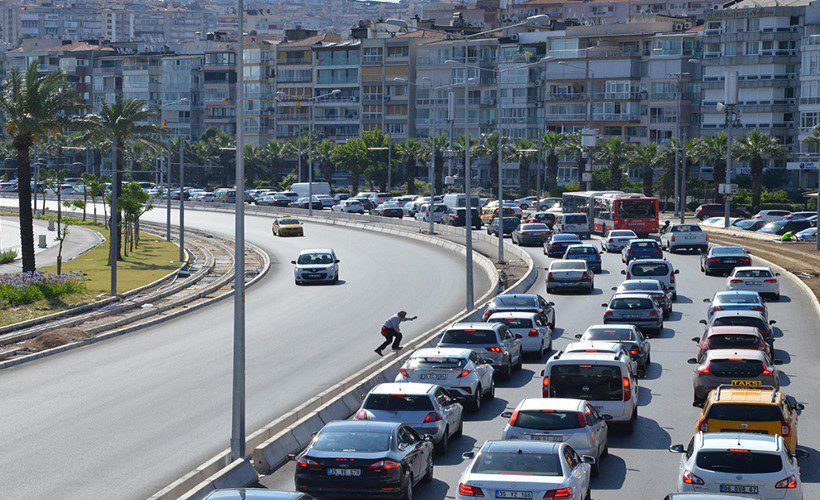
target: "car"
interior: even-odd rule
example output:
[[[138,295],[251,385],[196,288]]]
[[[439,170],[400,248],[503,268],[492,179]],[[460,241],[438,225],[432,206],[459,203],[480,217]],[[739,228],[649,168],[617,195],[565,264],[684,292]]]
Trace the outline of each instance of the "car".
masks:
[[[294,201],[298,200],[301,197],[296,192],[288,190],[289,191],[283,191],[279,193],[287,197],[289,200]]]
[[[752,218],[759,220],[763,220],[769,222],[777,221],[785,219],[788,216],[792,214],[792,212],[785,210],[762,210],[755,214]]]
[[[499,312],[533,312],[538,314],[543,322],[551,329],[555,329],[556,314],[553,302],[546,301],[544,298],[537,294],[501,294],[492,299],[485,309],[483,317],[485,321],[493,314]]]
[[[812,227],[811,221],[807,219],[791,220],[787,220],[786,219],[769,222],[755,232],[759,233],[772,234],[781,236],[788,232],[791,232],[795,233],[806,229]]]
[[[363,197],[361,194],[353,198],[359,201],[362,205],[365,211],[369,211],[375,209],[376,205],[374,201],[370,199],[369,194],[365,194]]]
[[[301,223],[297,219],[291,218],[276,218],[272,224],[272,229],[273,235],[282,237],[283,236],[304,236],[304,229]]]
[[[722,216],[717,217],[711,217],[704,220],[699,224],[702,226],[721,228],[726,228],[731,229],[736,222],[742,220],[742,218],[737,217],[730,217],[728,225],[726,223],[726,219]]]
[[[493,313],[486,321],[490,323],[501,323],[507,326],[514,335],[520,335],[522,348],[523,352],[533,354],[539,359],[552,350],[552,331],[546,324],[538,313],[530,312],[507,311]]]
[[[624,246],[631,240],[639,238],[633,230],[610,230],[605,233],[602,240],[602,250],[606,252],[618,252],[622,251]]]
[[[0,182],[0,192],[17,192],[18,186],[19,185],[15,182]]]
[[[663,259],[663,253],[660,245],[656,240],[650,239],[633,239],[626,243],[621,252],[621,261],[627,264],[634,259]]]
[[[201,190],[191,195],[191,201],[204,202],[212,202],[214,197],[213,192]]]
[[[447,211],[442,216],[441,223],[447,225],[459,227],[464,227],[466,224],[466,207],[449,207]],[[477,208],[471,208],[471,223],[474,229],[481,229],[482,225],[482,220],[479,215],[479,212]]]
[[[681,249],[689,249],[695,251],[706,251],[708,247],[708,234],[703,231],[698,225],[692,224],[673,224],[660,236],[661,246],[665,248],[668,252],[673,253]]]
[[[701,254],[700,263],[700,268],[707,276],[720,273],[731,273],[734,268],[740,266],[750,266],[752,263],[751,258],[746,250],[740,246],[712,246],[706,252]]]
[[[338,193],[333,195],[333,199],[334,203],[338,204],[339,202],[344,201],[352,197],[351,196],[351,195],[347,193]]]
[[[331,207],[331,212],[348,213],[354,213],[363,214],[365,210],[360,200],[353,198],[343,200]]]
[[[784,219],[789,220],[799,220],[808,219],[812,217],[816,217],[817,213],[816,211],[802,211],[800,212],[793,212],[785,216],[784,215]]]
[[[720,291],[715,293],[711,299],[704,299],[704,302],[709,304],[707,311],[707,320],[710,320],[716,312],[723,311],[753,311],[762,313],[764,319],[768,320],[768,314],[767,307],[758,293],[751,291]]]
[[[625,275],[627,280],[634,279],[654,279],[665,285],[671,293],[672,302],[677,299],[676,289],[677,289],[675,276],[680,272],[675,269],[671,262],[664,259],[640,259],[630,261],[627,266],[626,270],[620,272]]]
[[[411,202],[417,200],[417,196],[415,195],[403,195],[405,196],[400,196],[391,198],[389,201],[400,204],[400,205],[404,206],[406,203]]]
[[[470,451],[463,454],[463,458],[472,459],[459,480],[456,500],[472,500],[476,497],[495,498],[521,498],[532,499],[563,498],[575,500],[588,499],[592,472],[591,468],[596,462],[593,456],[580,456],[569,444],[534,441],[512,440],[508,441],[486,441],[477,453]]]
[[[552,232],[556,219],[556,214],[549,212],[543,212],[541,211],[532,213],[526,218],[524,222],[531,223],[542,223],[547,225]]]
[[[803,499],[800,471],[797,460],[790,453],[782,437],[740,432],[712,433],[697,432],[687,446],[676,444],[669,447],[669,451],[682,454],[677,483],[677,492],[693,492],[722,494],[741,494],[746,497],[794,500]]]
[[[575,337],[583,342],[613,342],[618,343],[624,346],[632,359],[636,363],[639,376],[644,377],[647,369],[651,362],[651,345],[638,328],[633,325],[619,324],[602,324],[598,325],[592,325],[587,328],[583,334],[576,334]]]
[[[513,232],[517,229],[520,224],[520,220],[516,217],[503,217],[503,236],[505,237],[509,235],[511,236]],[[497,217],[492,220],[492,221],[487,228],[487,234],[498,236],[499,230],[499,221]]]
[[[258,205],[263,205],[281,207],[287,207],[290,203],[290,199],[286,196],[280,193],[274,193],[260,197],[262,198],[257,198],[256,203]]]
[[[419,221],[428,222],[430,221],[430,208],[429,204],[423,204],[415,214],[414,218]],[[442,222],[443,216],[448,210],[446,206],[439,204],[435,204],[433,207],[433,221],[438,223]]]
[[[671,313],[673,305],[673,293],[665,284],[655,279],[629,279],[622,282],[619,286],[610,288],[618,294],[623,293],[637,293],[646,294],[652,296],[661,307],[663,311],[664,319],[668,319]]]
[[[714,312],[709,320],[700,320],[700,323],[706,325],[707,329],[711,327],[722,326],[750,326],[756,328],[771,346],[774,342],[774,336],[772,326],[777,322],[773,320],[767,320],[765,314],[759,311],[741,310],[725,310]]]
[[[538,203],[538,196],[528,196],[521,198],[515,199],[514,202],[521,210],[525,211],[531,208],[531,207],[535,207]]]
[[[429,438],[424,438],[409,426],[397,422],[354,421],[333,421],[325,425],[315,436],[305,450],[294,459],[296,464],[294,480],[297,491],[324,497],[342,496],[392,498],[412,498],[412,488],[421,482],[431,481],[433,472],[433,444]]]
[[[594,278],[594,272],[591,270],[587,261],[578,259],[576,260],[559,260],[551,262],[547,270],[548,271],[545,283],[547,293],[551,294],[558,290],[584,290],[591,294],[595,291]]]
[[[496,374],[506,379],[510,378],[513,370],[520,370],[523,360],[523,352],[520,338],[510,332],[507,326],[499,323],[466,323],[455,323],[446,328],[437,346],[442,347],[460,347],[474,350],[482,356],[491,360]]]
[[[753,219],[738,219],[731,224],[732,228],[738,228],[747,231],[756,231],[765,225],[766,223],[765,221]]]
[[[578,235],[562,233],[554,233],[547,243],[544,244],[544,254],[550,257],[561,257],[565,252],[567,247],[574,244],[582,244],[582,242]]]
[[[619,426],[625,434],[632,434],[638,415],[638,387],[635,363],[622,345],[615,343],[599,342],[591,349],[588,342],[570,344],[567,348],[552,355],[548,360],[542,373],[542,398],[570,398],[588,400],[598,412],[612,416],[608,423]]]
[[[552,232],[546,224],[540,223],[524,223],[517,226],[512,232],[511,237],[513,243],[520,246],[531,245],[542,246],[552,236]]]
[[[271,490],[259,488],[225,488],[212,491],[202,500],[315,500],[315,497],[304,493]]]
[[[326,194],[318,194],[314,196],[321,202],[323,208],[329,208],[333,206],[334,205],[334,201],[332,197],[330,195]]]
[[[558,197],[549,197],[547,198],[543,198],[539,200],[538,207],[538,211],[545,211],[550,210],[556,208],[556,206],[560,207],[562,202],[562,198]]]
[[[298,208],[307,209],[312,207],[315,210],[323,210],[323,205],[321,201],[314,195],[310,204],[307,197],[300,197],[296,202],[292,202],[289,206]]]
[[[750,389],[730,386],[721,386],[711,392],[697,420],[695,432],[748,432],[757,434],[778,435],[783,437],[792,455],[797,451],[798,437],[798,418],[805,405],[797,402],[795,398],[784,395],[781,391],[768,387]]]
[[[460,438],[463,430],[463,406],[443,388],[435,384],[409,382],[411,383],[383,383],[376,386],[367,394],[360,408],[354,415],[354,420],[371,420],[404,423],[423,436],[430,436],[437,452],[443,454],[447,451],[450,438]]]
[[[562,258],[566,260],[583,260],[588,263],[590,270],[596,273],[602,273],[602,268],[601,253],[596,245],[590,244],[577,244],[568,246]]]
[[[696,358],[689,358],[687,362],[696,366],[694,370],[693,383],[693,406],[700,407],[705,403],[710,391],[723,384],[740,387],[750,387],[771,386],[779,389],[779,372],[775,366],[783,363],[779,360],[771,360],[766,352],[756,349],[710,349],[700,360]]]
[[[816,241],[817,237],[817,227],[811,227],[798,232],[794,235],[798,241],[808,242],[812,242]]]
[[[747,326],[716,326],[707,329],[701,337],[693,337],[692,341],[698,344],[699,350],[697,356],[698,361],[702,361],[709,350],[730,349],[756,349],[765,352],[771,360],[772,354],[772,349],[770,345],[763,336],[756,328]]]
[[[394,381],[398,382],[419,382],[434,383],[446,389],[466,402],[468,408],[477,412],[481,407],[482,400],[493,400],[495,392],[494,370],[491,365],[492,361],[483,357],[471,349],[461,348],[424,348],[416,350],[402,366]]]
[[[590,239],[590,233],[589,220],[586,213],[566,213],[558,216],[554,227],[554,231],[561,233],[571,233],[579,235],[579,237],[586,239]]]
[[[414,217],[418,211],[420,207],[427,202],[417,199],[405,203],[402,208],[403,208],[404,216],[409,217]]]
[[[392,194],[388,193],[371,193],[368,198],[373,202],[376,207],[386,202],[392,198]]]
[[[664,327],[663,311],[660,305],[653,299],[651,295],[645,294],[628,292],[614,295],[609,303],[601,304],[605,309],[603,316],[603,324],[627,324],[636,326],[644,332],[660,335]]]
[[[495,206],[490,205],[483,207],[480,217],[482,223],[489,226],[492,222],[498,215],[497,203]],[[502,210],[504,217],[517,217],[516,210],[512,207],[504,206]],[[450,208],[456,208],[455,206]]]
[[[324,249],[307,249],[300,252],[297,259],[290,262],[294,265],[295,283],[299,285],[306,283],[324,282],[327,283],[338,283],[339,279],[339,260],[332,249],[326,248]]]
[[[562,442],[569,445],[580,454],[594,457],[596,461],[591,470],[592,476],[597,476],[599,471],[598,463],[608,455],[608,427],[605,422],[612,416],[600,414],[587,400],[564,398],[529,398],[521,401],[514,410],[502,413],[501,417],[509,419],[502,432],[502,440],[517,440],[555,442]]]
[[[384,217],[399,218],[403,218],[404,213],[402,205],[396,203],[390,202],[384,202],[376,205],[376,207],[370,210],[370,214]]]
[[[697,207],[694,212],[695,217],[702,221],[705,219],[724,215],[725,208],[723,204],[704,204]],[[730,207],[730,217],[736,217],[749,218],[750,214],[747,210],[737,207]]]
[[[726,280],[726,286],[727,290],[741,290],[754,291],[758,293],[763,297],[768,296],[777,302],[780,297],[780,290],[778,277],[781,273],[773,273],[769,267],[763,267],[745,266],[734,268],[732,272]]]

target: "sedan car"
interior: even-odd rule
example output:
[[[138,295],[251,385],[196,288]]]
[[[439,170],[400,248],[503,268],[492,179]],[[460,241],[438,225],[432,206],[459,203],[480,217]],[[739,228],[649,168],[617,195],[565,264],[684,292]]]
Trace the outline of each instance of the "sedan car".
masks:
[[[545,324],[551,329],[555,329],[555,319],[556,315],[553,302],[546,301],[544,298],[537,294],[501,294],[492,299],[485,310],[483,317],[485,321],[493,314],[499,312],[530,312],[537,313]]]
[[[635,239],[629,241],[622,250],[621,255],[622,262],[627,263],[636,259],[663,259],[663,253],[660,245],[655,239]]]
[[[692,341],[698,344],[699,349],[697,357],[698,361],[702,361],[709,350],[729,349],[733,350],[740,349],[756,349],[767,353],[770,359],[772,355],[771,347],[763,336],[756,328],[747,326],[716,326],[707,329],[702,337],[693,337]]]
[[[605,309],[602,320],[606,324],[629,324],[637,327],[648,334],[652,332],[659,336],[664,327],[663,312],[660,306],[650,295],[635,293],[615,294],[610,302],[602,304]]]
[[[272,226],[272,231],[273,235],[281,237],[286,236],[304,236],[304,229],[301,223],[297,220],[293,218],[278,218],[273,221]]]
[[[312,199],[312,203],[308,203],[308,197],[302,197],[298,198],[295,202],[292,202],[289,206],[298,208],[307,209],[312,207],[315,210],[322,210],[323,206],[322,202],[314,196]]]
[[[638,371],[640,376],[645,376],[647,368],[651,363],[651,346],[646,337],[642,334],[638,328],[633,325],[617,324],[610,324],[608,325],[593,325],[587,328],[583,334],[576,334],[575,337],[583,342],[613,342],[618,343],[624,346],[632,359],[637,365]]]
[[[355,213],[364,214],[365,209],[360,200],[353,198],[349,199],[343,200],[331,207],[331,212],[350,213]]]
[[[638,293],[651,295],[663,310],[665,320],[671,313],[673,305],[673,292],[663,283],[655,279],[629,279],[622,282],[620,285],[611,289],[617,293]]]
[[[813,226],[810,221],[806,219],[792,220],[786,220],[784,219],[771,222],[768,223],[756,231],[758,233],[763,233],[782,236],[784,234],[788,232],[798,232]]]
[[[575,244],[582,244],[582,242],[578,235],[566,233],[559,233],[557,234],[553,234],[549,241],[544,244],[544,254],[550,257],[562,257],[569,246]]]
[[[773,300],[778,301],[780,297],[779,279],[778,279],[779,273],[773,273],[769,267],[757,267],[747,266],[745,267],[736,267],[727,279],[726,286],[728,290],[738,290],[753,291],[758,293],[762,296],[771,296]]]
[[[562,260],[551,262],[549,268],[547,268],[546,290],[548,294],[555,293],[556,290],[586,290],[589,294],[593,292],[595,288],[594,281],[594,274],[590,268],[588,262],[584,260]]]
[[[516,217],[503,217],[503,233],[504,237],[511,236],[521,223],[520,219]],[[487,233],[493,235],[498,236],[499,230],[499,221],[497,216],[487,227]]]
[[[695,217],[702,221],[705,219],[718,216],[722,216],[724,213],[724,204],[705,204],[697,207],[694,212]],[[730,217],[749,218],[750,214],[747,210],[732,206],[734,207],[730,207]]]
[[[700,268],[707,276],[720,273],[730,273],[735,267],[742,266],[750,266],[752,262],[751,258],[745,249],[740,246],[711,246],[707,252],[701,254],[700,261]]]
[[[472,460],[460,478],[456,496],[457,500],[472,500],[476,497],[495,498],[545,499],[562,498],[577,500],[588,499],[590,494],[591,467],[597,462],[593,456],[580,456],[568,443],[558,443],[534,441],[511,440],[509,441],[488,441],[483,444],[478,452],[464,452],[463,458]]]
[[[315,497],[304,493],[272,490],[259,488],[225,488],[212,491],[202,500],[315,500]]]
[[[466,207],[450,207],[443,215],[441,221],[442,224],[459,227],[465,227],[466,223]],[[477,208],[471,208],[471,223],[474,229],[481,229],[482,225],[482,220]]]
[[[433,469],[433,445],[429,438],[423,438],[409,426],[394,422],[360,421],[335,421],[327,424],[316,435],[305,450],[295,458],[296,466],[294,481],[297,491],[308,493],[318,497],[336,496],[406,498],[412,498],[412,489],[417,483],[431,480]]]
[[[798,212],[794,212],[788,215],[784,216],[784,219],[789,220],[799,220],[808,219],[817,215],[817,211],[802,211]]]
[[[720,291],[715,293],[711,299],[704,299],[704,302],[709,304],[707,311],[707,320],[711,320],[715,313],[721,311],[753,311],[761,313],[765,319],[768,319],[767,307],[758,293],[750,291]]]
[[[688,359],[687,363],[695,365],[693,380],[693,406],[699,407],[703,405],[710,391],[722,385],[727,385],[751,388],[765,386],[779,388],[779,372],[775,366],[783,363],[779,360],[771,360],[766,352],[756,349],[709,349],[701,359],[693,358]]]
[[[774,342],[774,336],[772,326],[777,322],[773,320],[767,320],[763,312],[742,310],[715,311],[710,320],[701,320],[700,323],[708,327],[723,326],[750,326],[757,329],[771,346]]]
[[[545,224],[552,230],[556,220],[556,214],[549,212],[545,212],[535,212],[529,215],[525,220],[525,222],[532,223],[541,223]]]
[[[552,235],[552,231],[546,224],[540,223],[522,223],[512,233],[512,239],[513,243],[522,246],[530,246],[528,245],[542,246]]]
[[[759,220],[755,219],[738,219],[731,224],[732,228],[736,228],[741,229],[747,231],[756,231],[765,225],[766,221]]]
[[[565,252],[562,259],[569,260],[583,260],[587,262],[589,267],[594,273],[602,273],[602,264],[600,251],[599,251],[597,246],[592,244],[581,244],[579,245],[570,245]]]
[[[804,242],[812,242],[816,241],[817,237],[817,227],[810,227],[812,228],[805,229],[795,234],[796,240]]]
[[[547,353],[552,350],[552,330],[547,326],[538,313],[532,312],[511,312],[497,312],[491,315],[486,321],[490,323],[501,323],[507,326],[514,335],[520,335],[523,352],[534,354],[540,359]]]
[[[442,387],[428,383],[414,383],[382,383],[373,388],[365,398],[360,408],[354,415],[354,420],[372,420],[403,423],[410,426],[422,436],[429,435],[438,453],[446,453],[450,437],[461,437],[463,429],[463,406]]]
[[[520,370],[523,362],[523,352],[519,335],[512,334],[506,325],[495,323],[454,323],[445,330],[437,347],[456,347],[470,349],[480,353],[484,357],[492,360],[492,366],[498,374],[506,379],[510,378],[513,370]]]
[[[290,262],[294,265],[295,283],[298,285],[315,282],[337,283],[339,279],[339,260],[332,249],[307,249],[300,252],[297,259]]]
[[[370,210],[370,214],[385,217],[399,218],[403,218],[404,212],[402,205],[397,203],[391,202],[386,202],[379,204],[374,208]]]
[[[631,230],[609,230],[604,236],[602,240],[602,249],[607,252],[620,252],[629,241],[638,238],[637,234]]]

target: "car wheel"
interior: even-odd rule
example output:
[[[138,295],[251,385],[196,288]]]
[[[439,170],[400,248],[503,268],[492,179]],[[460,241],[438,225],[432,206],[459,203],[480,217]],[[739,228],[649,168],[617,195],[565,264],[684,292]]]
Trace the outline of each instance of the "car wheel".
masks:
[[[298,285],[302,285],[302,282],[299,280],[295,280],[295,284]]]
[[[481,387],[482,386],[478,385],[471,401],[469,405],[471,412],[478,412],[481,407],[481,397],[482,399],[481,391]]]
[[[453,437],[457,438],[461,438],[463,435],[463,415],[459,422],[459,426],[458,428],[453,435]]]
[[[442,455],[446,454],[449,446],[449,427],[447,427],[444,432],[443,437],[440,442],[435,445],[435,449],[436,453]]]
[[[501,377],[505,380],[510,380],[512,375],[512,368],[511,361],[507,366],[503,373],[501,373]]]
[[[677,296],[676,292],[673,292],[672,297],[672,301],[676,301],[677,297]]]
[[[402,494],[401,496],[402,500],[412,500],[413,496],[413,480],[412,473],[408,473],[403,490]]]
[[[609,454],[608,445],[605,445],[605,446],[599,457],[601,459],[606,458]]]
[[[591,475],[592,477],[596,477],[599,475],[600,471],[600,466],[598,460],[597,462],[597,459],[595,463],[591,465]]]
[[[591,492],[589,488],[588,488],[585,494],[584,499],[585,500],[591,500]]]
[[[486,401],[490,401],[494,399],[495,397],[495,381],[491,379],[491,384],[489,390],[485,391],[485,393],[483,396]]]
[[[780,300],[780,295],[781,294],[777,293],[773,295],[773,299],[775,302],[779,302]]]
[[[634,432],[634,425],[637,419],[638,415],[637,407],[633,411],[631,419],[625,425],[624,423],[623,432],[628,435],[632,435]]]
[[[333,280],[333,284],[338,284],[339,280],[339,274],[337,273]]]
[[[434,475],[434,467],[432,454],[428,456],[428,461],[427,466],[424,477],[420,481],[424,483],[428,483],[432,482]]]
[[[527,204],[524,204],[520,205],[521,210],[527,210],[529,208]]]
[[[547,294],[553,294],[554,292],[554,290],[552,288],[548,287],[546,289]]]
[[[514,369],[517,371],[521,370],[523,366],[523,349],[519,350],[519,356],[518,361],[515,366]]]

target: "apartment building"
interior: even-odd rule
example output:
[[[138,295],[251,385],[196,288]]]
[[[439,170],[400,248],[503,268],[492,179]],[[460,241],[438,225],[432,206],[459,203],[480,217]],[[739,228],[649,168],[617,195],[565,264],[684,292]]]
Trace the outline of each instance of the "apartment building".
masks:
[[[275,113],[277,105],[275,85],[276,65],[276,48],[277,42],[256,35],[252,35],[245,38],[245,48],[243,56],[244,68],[244,125],[246,143],[256,146],[263,145],[275,137],[276,130]]]
[[[203,69],[204,85],[203,101],[205,110],[204,121],[204,127],[215,127],[230,135],[234,135],[236,131],[236,89],[237,75],[235,46],[231,44],[226,46],[210,48],[205,51],[204,56],[205,61]]]
[[[318,138],[331,140],[335,142],[341,142],[361,136],[361,82],[360,78],[361,56],[361,42],[357,40],[342,41],[316,44],[312,47],[314,56],[313,101],[313,115],[314,131]],[[328,95],[336,90],[340,91],[333,95]]]
[[[204,104],[203,100],[204,90],[204,65],[205,61],[203,53],[191,55],[165,55],[161,61],[161,79],[162,97],[160,105],[162,123],[168,130],[172,137],[182,136],[189,140],[196,140],[204,131]]]
[[[820,124],[820,4],[813,3],[806,6],[804,23],[805,27],[800,47],[801,51],[799,108],[798,153],[790,158],[786,165],[789,183],[802,189],[812,188],[818,185],[818,163],[820,163],[820,148],[815,145],[805,143],[804,140],[811,135],[815,126]]]

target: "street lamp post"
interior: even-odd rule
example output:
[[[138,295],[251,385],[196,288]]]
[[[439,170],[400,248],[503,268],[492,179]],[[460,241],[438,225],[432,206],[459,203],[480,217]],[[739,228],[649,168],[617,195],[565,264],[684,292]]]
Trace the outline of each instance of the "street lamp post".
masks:
[[[118,203],[118,186],[119,180],[117,160],[118,140],[114,137],[112,143],[112,183],[110,237],[109,240],[110,251],[109,255],[110,265],[110,293],[113,297],[117,295],[117,264],[119,245],[118,222],[119,224]]]
[[[684,223],[686,207],[686,201],[683,195],[683,188],[681,184],[684,175],[682,171],[685,171],[686,167],[685,163],[681,166],[680,159],[681,155],[686,162],[685,128],[682,127],[683,117],[682,106],[684,91],[684,78],[690,75],[688,72],[682,72],[669,75],[676,79],[678,92],[676,137],[677,144],[675,145],[674,192],[674,215],[680,217],[680,222]]]
[[[582,147],[584,147],[584,139],[589,135],[589,142],[586,146],[587,150],[586,170],[581,177],[585,185],[585,191],[591,191],[592,187],[593,156],[592,151],[597,141],[597,135],[593,129],[593,94],[592,83],[595,78],[594,72],[590,70],[589,47],[586,50],[586,64],[583,68],[575,65],[569,64],[563,61],[558,61],[558,64],[576,69],[585,71],[585,82],[587,98],[586,114],[587,128],[587,134],[582,133]]]
[[[166,195],[167,199],[166,208],[166,240],[170,242],[171,240],[171,197],[170,193],[171,179],[171,171],[172,159],[171,142],[170,137],[166,145],[168,149],[167,166],[165,170],[166,178]],[[167,103],[163,103],[161,107],[183,104],[186,104],[190,101],[186,98],[181,98],[179,100]],[[180,138],[180,149],[182,146],[182,141]],[[163,120],[163,126],[165,126],[165,120]],[[182,198],[182,193],[179,194]]]
[[[184,218],[185,214],[184,193],[184,140],[181,135],[179,138],[179,180],[180,184],[179,227],[179,236],[180,262],[186,262],[185,241],[185,225]]]
[[[724,102],[716,104],[718,112],[724,112],[725,116],[725,125],[727,137],[726,165],[725,182],[723,189],[724,201],[724,227],[729,229],[730,219],[731,198],[734,191],[731,184],[733,164],[732,152],[734,127],[738,119],[735,108],[738,101],[737,80],[738,76],[737,72],[733,71],[727,70],[724,82]]]

